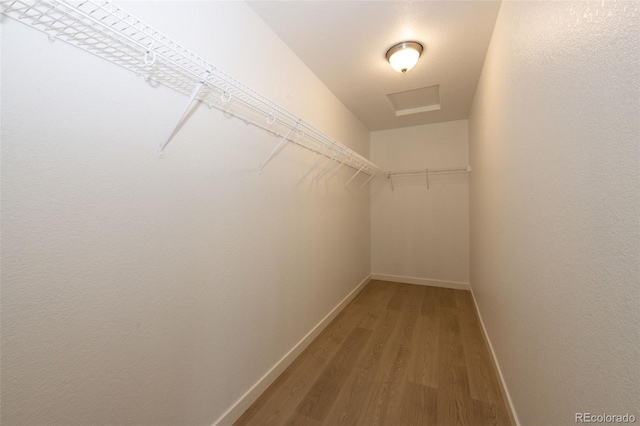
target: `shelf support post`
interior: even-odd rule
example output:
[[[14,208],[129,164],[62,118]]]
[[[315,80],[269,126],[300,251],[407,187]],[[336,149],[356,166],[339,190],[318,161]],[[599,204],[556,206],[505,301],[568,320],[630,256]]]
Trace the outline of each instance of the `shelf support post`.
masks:
[[[329,151],[333,148],[333,144],[326,149],[312,165],[310,169],[301,177],[300,181],[303,181],[319,163],[324,159],[325,159]]]
[[[194,89],[188,101],[182,114],[171,131],[167,139],[160,145],[159,150],[159,156],[162,157],[165,149],[177,132],[178,128],[181,124],[189,111],[198,94],[204,85],[206,80],[206,78],[198,83]],[[207,75],[210,73],[207,71]]]
[[[337,172],[344,164],[349,157],[348,154],[345,153],[344,159],[342,161],[334,170],[330,175],[330,176],[326,178],[325,183],[329,181]]]
[[[361,168],[345,183],[344,187],[346,188],[351,181],[353,181],[358,174],[365,168],[366,164],[363,164]]]
[[[318,180],[328,171],[332,164],[332,162],[334,162],[336,161],[335,156],[333,153],[330,159],[331,161],[327,163],[325,167],[315,176],[313,180]]]
[[[278,154],[280,150],[288,141],[288,139],[292,132],[297,127],[301,120],[298,120],[285,135],[278,144],[272,151],[269,155],[259,166],[258,170],[260,173],[267,163],[269,163],[274,156]]]
[[[375,177],[375,175],[373,172],[368,179],[361,185],[360,185],[359,189],[363,188],[363,187]]]

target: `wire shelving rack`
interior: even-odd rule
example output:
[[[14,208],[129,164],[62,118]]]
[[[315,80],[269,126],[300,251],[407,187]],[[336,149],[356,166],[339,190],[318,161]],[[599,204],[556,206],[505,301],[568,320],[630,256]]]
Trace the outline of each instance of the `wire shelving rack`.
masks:
[[[387,177],[391,186],[391,190],[394,191],[394,185],[393,180],[394,176],[396,177],[419,176],[424,175],[426,178],[426,185],[429,190],[429,176],[432,175],[455,174],[460,174],[458,173],[466,174],[471,173],[471,166],[466,166],[464,167],[443,168],[435,169],[419,169],[399,171],[389,171],[386,177]]]
[[[0,0],[0,13],[47,34],[50,41],[61,40],[165,86],[189,96],[185,109],[167,137],[159,146],[160,156],[174,136],[194,102],[198,101],[265,130],[279,137],[280,141],[267,158],[258,166],[260,171],[290,142],[320,155],[302,179],[312,175],[315,180],[332,178],[341,167],[346,166],[357,171],[346,183],[345,188],[360,173],[370,175],[361,187],[377,176],[388,177],[388,173],[351,149],[335,140],[271,100],[217,68],[190,50],[169,38],[116,5],[106,0]]]

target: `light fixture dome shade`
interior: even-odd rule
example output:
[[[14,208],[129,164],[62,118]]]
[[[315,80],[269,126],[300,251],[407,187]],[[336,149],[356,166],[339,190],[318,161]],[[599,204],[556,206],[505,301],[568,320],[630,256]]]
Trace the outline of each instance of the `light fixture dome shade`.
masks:
[[[415,66],[423,51],[423,47],[419,42],[407,41],[395,45],[388,50],[386,54],[386,57],[393,69],[404,74]]]

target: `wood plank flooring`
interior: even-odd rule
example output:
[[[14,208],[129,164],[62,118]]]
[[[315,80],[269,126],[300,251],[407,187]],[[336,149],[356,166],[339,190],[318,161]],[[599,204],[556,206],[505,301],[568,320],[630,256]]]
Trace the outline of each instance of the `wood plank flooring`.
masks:
[[[236,426],[253,425],[360,425],[365,426],[386,425],[397,426],[430,425],[511,425],[489,354],[485,344],[470,293],[466,291],[395,283],[374,280],[350,303],[236,422]]]

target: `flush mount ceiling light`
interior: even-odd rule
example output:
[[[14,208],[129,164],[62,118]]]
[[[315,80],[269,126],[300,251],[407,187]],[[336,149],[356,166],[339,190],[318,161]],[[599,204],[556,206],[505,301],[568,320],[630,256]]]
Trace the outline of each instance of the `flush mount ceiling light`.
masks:
[[[415,66],[419,58],[423,51],[423,46],[419,43],[411,41],[406,41],[393,46],[386,52],[386,57],[393,69],[404,74]]]

